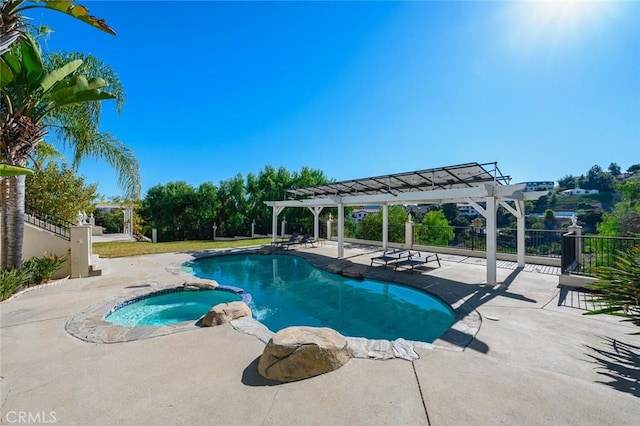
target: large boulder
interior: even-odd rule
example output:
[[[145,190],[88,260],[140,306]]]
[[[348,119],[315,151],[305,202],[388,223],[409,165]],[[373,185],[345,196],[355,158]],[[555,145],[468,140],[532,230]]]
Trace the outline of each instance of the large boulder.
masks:
[[[188,291],[213,290],[218,287],[219,284],[215,280],[203,279],[200,279],[192,281],[186,282],[183,285],[184,289]]]
[[[224,324],[241,317],[252,317],[251,311],[248,305],[240,301],[223,303],[214,306],[202,319],[202,325],[208,327]]]
[[[343,260],[327,265],[326,270],[331,273],[340,274],[341,274],[344,269],[349,267],[353,265],[354,264],[350,261],[346,260]]]
[[[335,370],[347,363],[352,357],[351,349],[345,337],[334,330],[327,328],[318,328],[301,326],[285,328],[276,333],[267,344],[258,364],[258,371],[264,378],[284,382],[289,382],[308,378]]]
[[[365,275],[366,271],[363,266],[359,265],[355,265],[353,266],[349,266],[343,269],[341,272],[342,275],[349,278],[355,278],[353,279],[363,280]]]

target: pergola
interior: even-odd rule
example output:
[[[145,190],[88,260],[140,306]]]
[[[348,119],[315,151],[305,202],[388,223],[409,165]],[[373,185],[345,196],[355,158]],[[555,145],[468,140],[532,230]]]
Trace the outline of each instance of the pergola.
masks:
[[[337,257],[341,259],[344,255],[344,206],[381,205],[383,221],[382,238],[382,247],[386,250],[388,243],[388,206],[393,205],[467,203],[474,207],[486,220],[486,253],[487,265],[486,280],[488,284],[496,285],[497,206],[500,205],[517,218],[517,260],[520,267],[525,267],[525,212],[524,201],[535,200],[548,193],[544,191],[525,192],[525,184],[509,184],[510,177],[503,175],[497,167],[497,163],[472,163],[359,179],[350,180],[303,188],[292,188],[286,191],[286,199],[281,201],[266,201],[265,203],[273,208],[272,224],[273,241],[276,241],[277,217],[287,207],[307,207],[314,214],[314,237],[319,238],[319,215],[324,207],[338,208],[338,242]]]
[[[133,217],[135,205],[128,203],[98,203],[95,208],[114,209],[122,209],[123,213],[123,233],[133,238]]]

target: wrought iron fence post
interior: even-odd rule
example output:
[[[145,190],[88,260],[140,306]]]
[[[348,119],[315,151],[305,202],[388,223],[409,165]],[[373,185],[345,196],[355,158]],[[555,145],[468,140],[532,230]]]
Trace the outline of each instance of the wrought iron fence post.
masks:
[[[471,238],[471,249],[472,251],[475,250],[475,246],[476,232],[477,227],[473,227],[472,229]]]

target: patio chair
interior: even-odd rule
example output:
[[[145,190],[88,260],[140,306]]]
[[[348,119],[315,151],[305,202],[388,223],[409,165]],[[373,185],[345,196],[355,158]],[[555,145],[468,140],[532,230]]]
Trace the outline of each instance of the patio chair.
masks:
[[[414,268],[424,266],[429,262],[437,261],[438,267],[442,267],[437,253],[425,252],[410,252],[409,257],[398,262],[394,263],[396,271],[398,267],[403,267],[411,270],[412,274],[414,269]]]
[[[281,244],[282,248],[286,249],[297,245],[302,245],[303,243],[306,247],[309,243],[310,244],[314,247],[315,247],[315,241],[311,235],[309,234],[305,234],[301,236],[299,236],[291,241],[288,241]]]
[[[295,232],[291,234],[291,236],[286,240],[276,241],[271,243],[271,246],[280,247],[282,248],[295,243],[296,239],[297,240],[299,236],[299,234]]]
[[[312,247],[316,247],[316,241],[314,237],[310,234],[304,234],[302,238],[300,239],[299,244],[303,244],[306,246],[311,245]]]
[[[392,250],[386,250],[382,255],[371,258],[371,262],[370,266],[374,266],[374,263],[378,263],[383,264],[385,269],[389,266],[393,266],[395,263],[403,260],[409,258],[410,252],[406,250],[398,249],[394,249]]]

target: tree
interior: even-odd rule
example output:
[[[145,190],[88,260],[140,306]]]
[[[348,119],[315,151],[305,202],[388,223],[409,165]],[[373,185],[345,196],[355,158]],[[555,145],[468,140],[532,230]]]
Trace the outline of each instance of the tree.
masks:
[[[602,216],[602,222],[597,225],[597,229],[600,234],[610,236],[636,236],[640,235],[640,176],[616,185],[616,190],[621,196],[621,201],[616,203],[611,213],[604,213]]]
[[[88,154],[105,159],[111,164],[119,164],[118,171],[129,195],[136,198],[139,191],[139,173],[137,161],[122,150],[124,146],[111,135],[99,132],[100,102],[109,99],[118,99],[116,95],[102,91],[109,84],[102,76],[105,70],[92,68],[90,63],[84,67],[81,59],[69,60],[58,66],[43,61],[39,46],[31,36],[21,30],[19,10],[24,1],[10,1],[3,3],[1,11],[3,21],[2,34],[6,34],[5,18],[17,20],[10,31],[20,31],[19,36],[2,55],[0,62],[0,85],[3,101],[0,105],[0,118],[2,122],[0,140],[0,163],[23,167],[51,128],[55,129],[54,136],[75,148],[74,163]],[[24,224],[25,180],[24,175],[2,179],[0,197],[2,204],[2,252],[1,267],[19,269],[21,265]],[[57,11],[62,2],[43,2]],[[66,6],[72,7],[71,2],[65,2]],[[81,12],[86,9],[76,10],[83,16]],[[96,18],[88,17],[89,21]]]
[[[595,165],[590,168],[584,181],[581,180],[580,187],[584,189],[596,189],[602,192],[609,192],[613,190],[613,177],[610,173],[604,172],[600,166]]]
[[[566,175],[558,181],[558,190],[573,189],[575,188],[576,184],[576,179],[574,176],[570,175]]]
[[[26,204],[32,212],[45,214],[71,222],[75,222],[78,211],[93,211],[95,201],[98,197],[96,184],[86,186],[84,178],[76,175],[74,171],[65,164],[60,165],[51,161],[47,166],[37,171],[26,180]]]
[[[220,200],[218,196],[218,189],[212,182],[204,182],[196,190],[194,195],[195,199],[194,205],[188,210],[190,217],[189,222],[196,232],[192,233],[197,239],[208,239],[212,237],[213,228],[219,214],[220,206]]]
[[[290,172],[283,167],[276,170],[273,166],[267,165],[256,175],[250,172],[247,176],[246,189],[247,204],[248,208],[247,212],[249,221],[255,220],[256,228],[262,233],[267,233],[271,228],[271,223],[272,209],[263,203],[266,201],[283,200],[285,195],[285,189],[289,189],[293,184],[293,178]]]
[[[456,203],[446,203],[441,205],[441,210],[447,219],[451,226],[463,226],[468,225],[469,222],[467,220],[463,221],[461,219],[458,208]]]
[[[617,176],[621,174],[621,170],[620,166],[616,163],[611,163],[608,168],[609,173],[613,176]]]
[[[392,242],[405,242],[405,224],[408,218],[407,214],[402,206],[390,206],[388,209],[388,240]],[[363,238],[369,240],[378,241],[382,241],[382,228],[383,222],[382,211],[379,212],[368,214],[361,221],[363,233]]]
[[[189,227],[188,219],[190,215],[189,211],[196,203],[196,192],[192,186],[183,181],[176,181],[163,185],[159,184],[149,189],[138,211],[140,215],[151,227],[159,230],[161,239],[166,240],[183,239],[184,235],[180,233]]]
[[[632,165],[627,168],[627,173],[633,173],[639,171],[640,171],[640,163]]]
[[[255,221],[257,230],[263,234],[271,231],[272,208],[265,205],[264,201],[284,200],[286,189],[300,188],[326,184],[329,180],[322,171],[305,167],[298,172],[291,173],[283,167],[276,169],[268,164],[257,176],[251,173],[247,176],[246,192],[248,207],[248,221]],[[312,215],[307,209],[288,209],[285,214],[288,222],[292,224],[312,226]]]
[[[549,196],[545,195],[536,200],[532,201],[532,208],[526,210],[534,213],[544,213],[547,208],[548,208],[549,202]]]
[[[220,182],[220,186],[218,191],[218,195],[220,202],[218,230],[219,234],[228,236],[243,235],[247,232],[248,226],[246,193],[244,184],[244,180],[241,174],[238,174],[233,178],[226,180]]]
[[[545,211],[544,222],[545,228],[550,230],[555,228],[556,217],[554,211],[550,209],[549,209]]]
[[[455,238],[455,234],[453,230],[450,226],[444,213],[440,210],[430,210],[423,219],[422,223],[423,227],[419,237],[420,244],[441,245],[447,246],[449,242]]]

